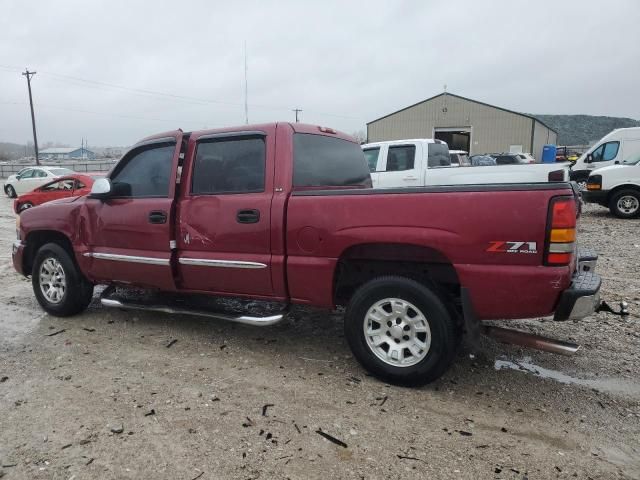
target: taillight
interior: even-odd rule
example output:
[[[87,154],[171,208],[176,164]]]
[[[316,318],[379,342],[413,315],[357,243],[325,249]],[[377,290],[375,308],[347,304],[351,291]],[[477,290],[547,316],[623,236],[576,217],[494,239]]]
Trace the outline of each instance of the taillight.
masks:
[[[592,191],[597,190],[601,190],[602,188],[602,176],[600,175],[591,175],[588,177],[587,184],[587,190]]]
[[[574,197],[567,197],[563,196],[552,198],[550,203],[548,216],[547,231],[547,245],[545,253],[545,265],[560,266],[570,264],[575,250],[576,230],[576,203]]]
[[[565,181],[565,171],[563,170],[557,170],[549,172],[548,177],[548,181],[551,182],[560,182]]]

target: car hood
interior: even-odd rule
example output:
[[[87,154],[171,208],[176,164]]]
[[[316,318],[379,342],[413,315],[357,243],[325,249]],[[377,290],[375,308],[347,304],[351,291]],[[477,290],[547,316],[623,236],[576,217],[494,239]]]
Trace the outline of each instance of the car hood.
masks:
[[[16,179],[16,175],[14,174],[15,175],[11,175],[6,179],[5,183],[9,183],[15,181]]]
[[[80,198],[82,198],[80,196],[76,196],[74,197],[68,197],[60,199],[53,200],[45,203],[43,205],[63,204],[68,203],[72,203],[76,201]]]
[[[637,168],[637,165],[630,165],[619,164],[615,165],[612,165],[599,168],[593,171],[591,174],[600,174],[608,172],[617,171],[619,171],[625,169],[633,168]]]

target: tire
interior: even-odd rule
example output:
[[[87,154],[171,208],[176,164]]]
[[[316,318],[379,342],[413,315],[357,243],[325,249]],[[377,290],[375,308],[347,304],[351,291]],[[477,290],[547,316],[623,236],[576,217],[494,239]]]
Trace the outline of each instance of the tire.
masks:
[[[33,204],[30,202],[25,202],[25,203],[18,206],[18,213],[22,212],[28,209],[33,207]]]
[[[625,219],[637,217],[640,215],[640,191],[629,189],[614,193],[611,198],[609,204],[609,208],[612,214],[619,218],[623,218]]]
[[[394,384],[406,386],[420,386],[438,379],[449,367],[455,356],[457,341],[455,322],[440,298],[433,291],[422,284],[404,277],[389,276],[374,279],[365,284],[356,291],[349,303],[345,317],[345,336],[354,355],[365,369],[381,379]],[[373,333],[367,336],[365,329]]]
[[[16,198],[16,196],[17,196],[14,188],[12,185],[8,185],[5,189],[5,191],[8,197],[11,198]]]
[[[74,260],[64,248],[54,243],[47,243],[39,249],[34,260],[32,272],[32,284],[35,296],[42,308],[48,313],[55,316],[63,317],[75,315],[85,310],[91,302],[93,293],[93,286],[81,273]],[[49,278],[49,283],[42,284]],[[50,289],[46,285],[51,285]]]

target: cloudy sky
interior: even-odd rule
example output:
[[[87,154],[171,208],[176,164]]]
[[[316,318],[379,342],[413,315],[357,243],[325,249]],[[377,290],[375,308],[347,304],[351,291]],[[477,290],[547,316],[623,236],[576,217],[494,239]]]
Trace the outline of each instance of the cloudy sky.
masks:
[[[640,1],[520,1],[334,1],[330,0],[264,1],[86,1],[2,0],[0,19],[0,141],[23,143],[32,138],[25,77],[19,73],[27,67],[38,72],[32,81],[39,141],[79,145],[82,136],[95,146],[128,145],[149,134],[180,127],[187,130],[244,124],[244,42],[247,46],[249,115],[250,123],[294,119],[293,108],[302,108],[302,121],[330,126],[350,133],[365,129],[366,122],[441,92],[445,83],[448,91],[518,111],[538,113],[611,115],[640,118]]]

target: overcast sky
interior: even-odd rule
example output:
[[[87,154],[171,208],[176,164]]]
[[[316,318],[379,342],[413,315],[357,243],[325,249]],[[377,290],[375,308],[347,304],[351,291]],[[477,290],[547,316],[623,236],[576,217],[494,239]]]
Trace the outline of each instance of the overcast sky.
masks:
[[[79,145],[83,136],[94,146],[128,145],[149,134],[177,128],[187,130],[244,124],[244,41],[248,51],[249,122],[253,123],[294,119],[293,108],[302,108],[301,121],[334,127],[350,133],[365,129],[366,122],[442,92],[444,83],[450,92],[514,110],[537,113],[613,115],[640,118],[640,1],[474,1],[272,1],[85,1],[2,0],[0,16],[0,141],[25,142],[32,137],[25,77],[19,74],[26,67],[37,72],[32,82],[39,140]]]

